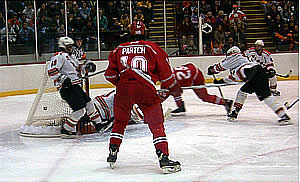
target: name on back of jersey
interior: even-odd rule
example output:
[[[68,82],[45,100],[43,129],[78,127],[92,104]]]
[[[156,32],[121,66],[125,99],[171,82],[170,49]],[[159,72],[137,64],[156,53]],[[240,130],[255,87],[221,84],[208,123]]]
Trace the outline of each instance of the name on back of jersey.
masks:
[[[122,48],[122,52],[123,56],[125,54],[145,54],[145,46],[133,46],[129,47],[126,47]]]

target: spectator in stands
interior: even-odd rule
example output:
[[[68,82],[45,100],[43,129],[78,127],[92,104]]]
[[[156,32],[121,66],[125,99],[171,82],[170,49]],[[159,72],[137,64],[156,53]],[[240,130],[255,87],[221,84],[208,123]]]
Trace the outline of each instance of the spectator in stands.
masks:
[[[63,24],[61,24],[59,28],[57,30],[58,38],[66,36],[66,32],[65,25]]]
[[[85,25],[82,29],[82,31],[85,37],[85,41],[82,41],[86,43],[86,50],[93,50],[95,48],[95,44],[97,41],[97,37],[96,30],[92,23],[92,21],[88,21],[86,27]]]
[[[1,30],[4,26],[5,28],[5,19],[3,15],[2,11],[0,11],[0,28]]]
[[[39,8],[37,12],[37,16],[38,20],[42,17],[44,16],[48,17],[47,16],[46,4],[44,3],[42,3],[40,8]]]
[[[218,43],[217,40],[214,44],[214,46],[212,50],[212,54],[223,54],[222,43]]]
[[[12,23],[10,22],[8,22],[8,39],[10,43],[15,43],[16,41],[17,36],[15,31],[12,27]],[[4,44],[6,41],[6,27],[4,27],[1,31],[0,33],[1,37],[1,44]]]
[[[225,33],[222,27],[223,26],[219,24],[218,23],[217,28],[214,33],[214,37],[215,41],[217,44],[222,46],[223,44],[224,46],[225,40]]]
[[[49,42],[49,52],[53,52],[57,50],[57,45],[56,43],[58,39],[56,26],[55,22],[49,22],[49,29],[46,29],[47,37],[47,38]]]
[[[100,31],[106,31],[108,28],[108,21],[106,16],[104,15],[103,10],[99,9],[99,25]],[[97,17],[94,17],[94,25],[96,25],[96,21]]]
[[[80,14],[83,19],[86,20],[90,15],[90,11],[91,11],[89,7],[87,7],[87,3],[85,2],[83,2],[82,5],[81,9],[80,7],[79,10]]]
[[[63,16],[62,18],[60,14],[58,11],[55,17],[55,19],[56,27],[60,27],[60,25],[64,24],[64,21]]]
[[[183,1],[183,7],[185,8],[189,8],[191,5],[191,1]]]
[[[49,7],[47,7],[47,12],[48,18],[51,20],[49,21],[55,20],[56,15],[57,13],[54,2],[49,1],[51,2],[49,2]]]
[[[221,10],[223,10],[223,7],[222,9],[220,1],[215,1],[215,2],[212,7],[211,9],[212,9],[213,16],[216,16],[214,17],[218,16],[220,11],[221,11],[223,12],[223,14],[225,13]]]
[[[288,22],[290,18],[290,13],[288,9],[288,5],[286,4],[284,4],[283,9],[282,8],[279,12],[281,17],[284,22],[284,23],[288,23]]]
[[[290,16],[290,18],[288,22],[289,26],[289,30],[293,30],[294,28],[295,25],[296,27],[297,23],[295,21],[295,17],[294,16]]]
[[[75,19],[76,18],[80,16],[79,7],[79,6],[76,2],[75,0],[73,3],[72,9],[70,11],[71,14],[74,14]]]
[[[224,49],[226,53],[227,51],[227,50],[234,46],[238,45],[237,44],[233,39],[233,38],[230,34],[228,38],[228,39],[224,45]]]
[[[131,37],[133,37],[130,39],[135,40],[145,40],[145,32],[146,28],[143,22],[143,21],[136,20],[138,19],[135,17],[133,22],[130,26]]]
[[[31,19],[29,19],[28,24],[28,26],[34,29],[35,20],[35,16],[34,13]]]
[[[140,1],[138,2],[137,3],[137,8],[142,10],[142,11],[145,16],[144,15],[144,19],[143,21],[146,26],[146,27],[150,27],[149,26],[150,21],[152,21],[154,16],[152,8],[152,4],[151,1]]]
[[[46,16],[44,15],[43,15],[38,22],[38,31],[44,33],[45,33],[46,30],[49,26],[49,22]]]
[[[200,13],[204,14],[208,14],[207,13],[209,9],[210,8],[206,5],[206,1],[204,0],[202,0],[200,6]]]
[[[8,19],[8,23],[9,22],[13,24],[11,25],[16,24],[19,28],[20,24],[20,23],[18,19],[18,14],[17,13],[13,13],[13,18]]]
[[[282,24],[283,24],[283,22],[280,15],[278,13],[277,15],[274,22],[273,21],[271,28],[272,26],[271,31],[272,29],[272,35],[277,32],[280,32]]]
[[[19,17],[19,21],[22,25],[25,21],[26,22],[28,23],[28,19],[26,18],[26,14],[24,13],[22,13],[20,19]]]
[[[108,18],[108,27],[109,27],[114,23],[114,19],[119,17],[119,9],[114,6],[113,1],[108,1],[108,5],[107,3],[108,6],[106,7],[104,12],[106,17]]]
[[[235,25],[236,27],[237,25],[237,27],[241,33],[244,33],[245,27],[244,23],[239,19],[238,14],[235,14],[233,20],[230,21],[230,28],[232,33]]]
[[[177,30],[178,35],[180,44],[180,48],[181,50],[183,49],[183,45],[188,45],[188,46],[193,48],[193,28],[194,28],[190,21],[188,17],[186,17],[182,23],[179,26]]]
[[[232,36],[234,41],[237,42],[238,47],[242,48],[243,46],[244,48],[244,38],[245,38],[243,33],[238,29],[237,25],[234,25],[233,27],[233,31],[231,33]]]
[[[220,10],[217,15],[216,20],[216,24],[222,24],[225,16],[224,13],[224,11]]]
[[[227,15],[225,15],[223,20],[221,24],[225,33],[225,36],[227,36],[231,33],[230,30],[230,23],[229,19]]]
[[[34,13],[34,8],[33,10],[32,5],[33,4],[29,3],[28,4],[23,11],[24,14],[26,14],[26,17],[29,19],[31,19]]]
[[[246,15],[240,10],[238,10],[238,6],[235,4],[234,6],[233,4],[233,9],[229,16],[229,20],[233,20],[235,15],[236,14],[237,14],[239,19],[244,22],[246,21]]]
[[[113,20],[115,21],[113,25],[111,26],[110,30],[115,31],[120,31],[121,29],[120,23],[119,23],[118,19]]]
[[[127,31],[129,30],[130,23],[130,19],[128,14],[126,13],[122,15],[121,18],[120,22],[121,24],[122,30]]]
[[[204,22],[210,24],[213,28],[215,25],[216,21],[214,17],[213,16],[211,11],[207,12],[207,14],[204,20]]]
[[[28,23],[24,22],[22,27],[19,33],[20,35],[20,40],[22,44],[23,42],[26,46],[28,44],[33,45],[34,30],[30,27],[29,28]]]
[[[143,10],[139,9],[138,8],[137,13],[134,18],[136,18],[137,21],[143,21],[144,23],[144,14],[143,16],[142,11]]]
[[[267,23],[270,24],[274,21],[277,15],[278,14],[279,14],[277,11],[276,6],[277,5],[273,4],[271,5],[271,9],[268,10],[267,17]]]
[[[11,26],[12,24],[12,29],[14,29],[15,33],[19,33],[20,29],[20,28],[17,22],[19,21],[15,19],[12,19],[12,21],[10,21]]]

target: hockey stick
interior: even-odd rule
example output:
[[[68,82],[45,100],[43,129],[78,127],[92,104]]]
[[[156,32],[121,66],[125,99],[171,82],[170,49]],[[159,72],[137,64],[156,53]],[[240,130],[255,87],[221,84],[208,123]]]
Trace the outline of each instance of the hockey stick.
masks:
[[[224,99],[224,96],[220,87],[217,87],[219,91],[222,98]],[[214,74],[212,75],[215,80],[217,80],[216,76]]]
[[[216,84],[209,84],[196,86],[182,87],[180,88],[185,89],[197,89],[206,88],[217,87],[221,87],[235,85],[243,84],[245,82],[232,82],[234,83],[230,83]],[[167,92],[170,90],[166,89],[162,89],[158,90],[158,92]]]
[[[290,106],[287,101],[286,103],[285,101],[284,105],[286,108],[288,110],[294,106],[299,100],[299,98],[297,98]]]
[[[91,74],[88,75],[82,78],[83,79],[84,79],[97,75],[105,72],[107,70],[101,70],[101,71]]]
[[[292,72],[292,70],[288,70],[290,71],[285,75],[280,74],[276,73],[275,75],[280,77],[287,78],[289,77]]]

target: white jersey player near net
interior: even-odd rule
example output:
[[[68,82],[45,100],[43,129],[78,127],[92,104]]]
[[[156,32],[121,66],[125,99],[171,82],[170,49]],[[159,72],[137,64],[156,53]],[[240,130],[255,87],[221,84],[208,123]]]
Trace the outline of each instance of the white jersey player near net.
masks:
[[[264,43],[263,40],[257,40],[255,43],[255,47],[253,47],[249,49],[244,52],[244,55],[247,56],[250,61],[256,62],[263,66],[265,69],[272,73],[269,78],[271,93],[275,96],[280,96],[280,92],[277,89],[277,81],[276,74],[275,76],[276,71],[274,67],[274,63],[270,52],[263,48],[264,47]]]
[[[114,90],[106,94],[101,95],[94,97],[93,102],[97,111],[99,112],[100,116],[100,117],[102,121],[100,125],[101,131],[99,132],[104,132],[111,128],[112,124],[113,124],[114,116],[113,104],[116,91]],[[145,119],[141,110],[137,104],[134,104],[132,110],[131,109],[131,114],[129,122],[129,124],[136,124]]]
[[[47,69],[48,74],[50,78],[54,80],[54,84],[58,89],[62,99],[66,101],[73,111],[66,119],[64,123],[62,124],[61,135],[62,138],[75,138],[76,132],[76,126],[78,121],[86,114],[95,124],[96,129],[99,130],[99,126],[98,128],[97,125],[101,124],[100,116],[98,112],[95,108],[93,102],[89,96],[84,92],[81,86],[82,80],[79,76],[80,75],[79,62],[75,57],[71,55],[72,45],[73,47],[74,41],[69,37],[61,37],[58,41],[58,46],[62,51],[55,54],[51,59]],[[86,70],[93,73],[96,69],[96,65],[90,61],[89,61],[84,64]]]
[[[278,121],[279,125],[287,125],[292,124],[290,121],[290,117],[288,116],[284,107],[279,104],[278,99],[272,96],[270,91],[269,82],[268,78],[269,74],[261,65],[255,62],[251,62],[247,57],[244,57],[239,48],[233,45],[227,52],[226,58],[220,62],[213,65],[208,68],[208,75],[218,74],[223,71],[228,70],[230,71],[230,76],[229,76],[232,80],[245,82],[237,93],[235,101],[231,112],[227,116],[227,121],[233,121],[237,119],[238,113],[241,109],[246,99],[248,94],[255,93],[260,101],[264,101],[264,103],[272,109],[279,117]]]

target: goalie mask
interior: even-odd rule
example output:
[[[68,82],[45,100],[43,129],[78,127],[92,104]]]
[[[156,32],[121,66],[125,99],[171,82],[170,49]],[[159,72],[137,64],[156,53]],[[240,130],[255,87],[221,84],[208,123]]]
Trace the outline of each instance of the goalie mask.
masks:
[[[234,46],[232,47],[228,50],[226,55],[228,56],[235,53],[241,53],[240,49],[236,46]]]
[[[58,47],[63,49],[67,52],[70,52],[72,49],[72,45],[73,47],[74,42],[72,38],[65,36],[67,37],[60,37],[58,41]]]

